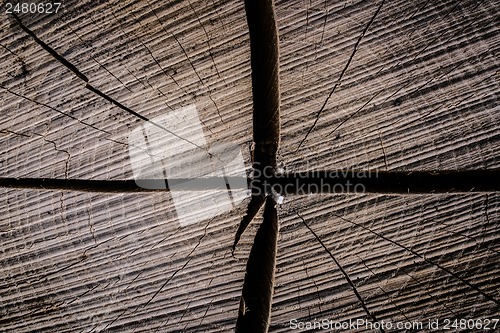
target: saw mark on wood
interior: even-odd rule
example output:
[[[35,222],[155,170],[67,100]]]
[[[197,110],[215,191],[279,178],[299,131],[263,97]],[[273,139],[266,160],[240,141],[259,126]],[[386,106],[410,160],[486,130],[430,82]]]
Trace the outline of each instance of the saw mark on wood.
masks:
[[[85,209],[86,209],[87,217],[87,221],[90,233],[94,242],[94,244],[98,244],[97,243],[95,235],[95,231],[94,226],[92,222],[91,214],[90,210],[88,206],[86,206]]]
[[[483,241],[479,242],[473,237],[467,235],[462,233],[450,230],[446,230],[451,234],[456,235],[461,237],[466,238],[475,242],[477,247],[498,254],[500,254],[500,251],[494,249],[484,244],[484,232],[483,235]],[[454,227],[453,225],[445,223],[446,222],[441,222],[441,224],[447,227]]]
[[[80,299],[87,294],[93,291],[100,286],[100,284],[96,284],[96,285],[91,288],[90,288],[86,291],[78,295],[72,300],[66,303],[64,304],[69,305],[74,302]]]
[[[383,142],[381,134],[379,129],[378,133],[380,144],[381,146],[384,159],[385,170],[388,171],[388,167],[387,156]]]
[[[208,150],[208,149],[198,145],[190,140],[183,137],[169,130],[163,126],[157,123],[152,121],[148,118],[139,113],[136,112],[122,104],[108,95],[102,92],[91,85],[87,83],[85,86],[87,89],[123,110],[133,115],[138,118],[147,122],[182,140],[189,143],[194,146],[198,148],[206,151],[209,156],[213,156]]]
[[[361,111],[377,96],[382,92],[385,90],[379,90],[378,92],[372,95],[370,99],[365,102],[361,107],[346,118],[337,125],[328,135],[329,136],[330,136],[335,132],[340,129],[340,127],[344,125],[346,122],[352,118]]]
[[[151,57],[157,66],[159,67],[163,74],[170,78],[185,94],[187,93],[183,87],[181,87],[172,75],[165,71],[154,56],[152,52],[141,40],[137,38],[141,44],[147,52]],[[169,98],[157,87],[153,87],[147,78],[146,81],[150,88],[159,92],[164,98],[164,103],[170,110],[174,110],[167,102]],[[130,39],[129,35],[123,28],[121,23],[111,8],[110,11],[115,20],[126,39]],[[146,87],[142,81],[138,79],[136,75],[131,71],[127,68],[127,69],[132,76],[141,84]],[[128,49],[131,54],[133,53],[129,47],[126,43]]]
[[[320,40],[319,44],[322,45],[323,43],[326,27],[329,11],[328,13],[327,0],[325,0],[324,3],[324,12],[325,10],[323,26]]]
[[[430,1],[431,0],[426,0],[426,2],[421,6],[414,11],[408,18],[408,20],[412,18],[418,13],[422,11],[427,5]]]
[[[7,47],[0,43],[0,47],[4,48],[7,51],[16,57],[21,61],[24,62],[24,59],[11,50]],[[25,65],[27,66],[26,63]]]
[[[405,126],[408,126],[426,119],[437,111],[444,107],[450,106],[452,105],[448,105],[449,101],[444,101],[443,103],[428,111],[420,117],[409,120],[402,118],[396,120],[385,125],[380,126],[379,131],[383,129],[390,129],[394,130],[394,125],[401,123],[406,120]],[[433,92],[439,89],[439,86],[429,88],[424,92],[419,92],[419,90],[437,78],[431,78],[431,79],[409,92],[405,94],[406,98],[416,97],[428,92]],[[467,58],[451,66],[451,69],[450,69],[439,77],[436,79],[439,79],[468,63],[470,63],[475,59]],[[412,84],[413,80],[410,78],[393,93],[383,100],[383,103],[385,103],[400,91]],[[474,96],[476,94],[472,93],[462,98],[455,106],[458,106],[466,100]],[[465,79],[461,76],[460,78],[456,78],[451,82],[447,81],[444,85],[451,85],[451,84],[460,82]],[[489,51],[485,51],[477,56],[479,58],[489,53]],[[355,112],[361,111],[359,110]]]
[[[486,195],[485,211],[486,219],[489,223],[488,213],[487,208],[488,210],[488,204],[487,202],[488,198]],[[373,272],[363,261],[363,263],[368,269],[369,270],[373,273]],[[125,313],[126,312],[121,312],[123,313],[112,322],[112,323],[116,321],[119,317]],[[443,304],[439,303],[444,306],[452,313],[454,312],[447,308],[445,304]],[[385,157],[385,151],[381,141],[382,149],[383,151],[384,149],[384,159]],[[314,283],[318,291],[318,287],[317,287],[313,277],[313,279]],[[307,266],[306,268],[306,274],[309,278],[309,274],[307,274]],[[321,301],[321,299],[318,293],[318,297]],[[386,166],[387,169],[387,163],[385,160]],[[198,244],[198,246],[201,241],[201,238]],[[205,315],[207,314],[208,308],[207,309]],[[110,324],[109,324],[105,327],[109,327]],[[188,324],[187,323],[185,328],[187,328]],[[426,1],[426,3],[422,8],[428,3]],[[193,253],[194,249],[193,251],[192,250],[190,254]],[[379,133],[379,139],[380,137],[380,131]],[[183,316],[181,319],[184,318],[184,313]],[[406,273],[407,275],[411,277],[411,276]],[[190,302],[187,307],[189,307],[189,304],[191,304]],[[205,229],[205,234],[206,232],[206,227]],[[325,17],[325,21],[326,23],[326,19]],[[358,112],[360,111],[362,110],[358,110]],[[220,114],[219,112],[219,116],[220,118]],[[318,239],[320,242],[322,241]],[[417,280],[413,279],[416,281],[419,281]],[[414,12],[413,16],[415,14]],[[201,82],[202,84],[204,83],[202,82]],[[435,110],[436,109],[432,110],[435,111]],[[430,292],[429,295],[431,295]],[[378,280],[378,275],[377,278]],[[419,284],[421,284],[420,282]],[[324,31],[323,32],[324,34]],[[148,83],[149,85],[149,82]],[[399,92],[399,89],[398,90]],[[187,309],[186,310],[187,312]],[[168,323],[168,320],[167,321]]]
[[[315,278],[310,276],[309,274],[307,265],[302,261],[302,265],[304,268],[305,273],[307,278],[310,279],[312,279],[313,284],[315,288],[316,294],[319,301],[319,303],[317,304],[320,311],[321,312],[323,312],[321,305],[322,304],[324,303],[320,294],[320,290],[317,283]],[[310,312],[309,315],[310,317]]]
[[[133,311],[135,312],[140,308],[144,308],[152,302],[152,301],[163,289],[175,276],[177,274],[185,268],[189,263],[192,259],[190,257],[199,246],[207,234],[207,230],[210,224],[215,218],[210,219],[205,226],[204,231],[200,238],[199,237],[198,242],[191,251],[187,254],[186,258],[188,258],[188,260],[184,263],[182,267],[176,270],[160,287],[151,297],[147,302],[142,305],[140,305]]]

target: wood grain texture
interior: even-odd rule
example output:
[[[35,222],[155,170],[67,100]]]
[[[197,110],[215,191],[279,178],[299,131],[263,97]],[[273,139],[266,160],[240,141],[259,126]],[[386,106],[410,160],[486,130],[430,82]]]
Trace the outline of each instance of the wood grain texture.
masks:
[[[378,7],[376,2],[284,1],[275,2],[280,45],[281,139],[278,164],[290,172],[321,169],[440,170],[499,169],[500,159],[498,31],[499,5],[494,1],[387,1],[365,33],[343,77],[301,149],[297,149],[349,59],[357,40]],[[0,331],[11,332],[225,332],[234,331],[246,262],[260,219],[249,225],[232,259],[230,249],[247,201],[213,218],[183,227],[179,224],[172,198],[168,193],[89,193],[1,188],[0,193]],[[291,320],[330,319],[340,321],[367,317],[341,270],[298,217],[299,213],[347,273],[370,312],[380,321],[425,321],[429,319],[499,317],[499,242],[500,194],[496,193],[413,195],[338,195],[288,196],[278,210],[280,226],[270,332],[289,332]],[[83,73],[94,87],[150,119],[186,105],[196,105],[207,142],[232,142],[240,145],[247,170],[251,168],[249,146],[252,140],[252,98],[249,39],[243,1],[187,1],[165,2],[149,1],[68,1],[59,15],[33,18],[19,15],[25,25]],[[2,13],[0,24],[0,177],[17,177],[119,180],[133,178],[127,147],[128,134],[143,122],[84,88],[83,82],[33,41],[11,17]],[[188,123],[178,135],[189,136],[191,129]],[[200,199],[210,203],[213,198],[200,192]],[[202,208],[193,206],[192,215],[203,214]]]

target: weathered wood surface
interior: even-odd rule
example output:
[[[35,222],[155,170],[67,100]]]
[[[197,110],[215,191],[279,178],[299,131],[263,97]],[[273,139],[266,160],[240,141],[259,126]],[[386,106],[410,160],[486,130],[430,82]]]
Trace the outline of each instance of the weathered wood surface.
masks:
[[[352,54],[357,40],[379,6],[379,2],[280,1],[275,4],[280,37],[281,137],[280,160],[288,171],[348,168],[395,170],[495,169],[500,166],[499,66],[499,5],[494,0],[479,2],[386,1],[360,41],[352,60],[306,141],[297,149]],[[104,194],[0,188],[0,330],[8,332],[99,331],[232,331],[235,326],[246,260],[257,227],[253,223],[242,237],[234,260],[229,253],[245,205],[198,224],[180,227],[168,193]],[[280,229],[271,331],[289,331],[289,320],[330,319],[340,321],[368,316],[330,255],[334,256],[353,282],[367,309],[379,320],[394,321],[499,317],[500,290],[499,193],[448,195],[321,195],[287,198],[279,209]],[[37,20],[20,15],[27,27],[85,74],[91,84],[133,110],[151,118],[186,105],[197,105],[207,142],[232,142],[241,145],[247,168],[251,166],[248,146],[252,138],[252,105],[248,29],[241,1],[120,2],[68,1],[62,14]],[[27,36],[12,17],[2,14],[0,21],[0,172],[2,177],[29,177],[103,179],[132,179],[126,138],[141,121],[84,88],[84,83]],[[299,213],[330,251],[329,255],[302,223]],[[188,125],[182,135],[190,136]]]

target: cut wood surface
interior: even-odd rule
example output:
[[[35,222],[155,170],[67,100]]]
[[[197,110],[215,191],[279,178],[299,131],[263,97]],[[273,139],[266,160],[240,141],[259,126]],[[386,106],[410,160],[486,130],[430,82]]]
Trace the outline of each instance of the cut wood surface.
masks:
[[[282,1],[275,2],[280,47],[281,137],[277,164],[287,172],[347,169],[395,171],[431,170],[496,170],[500,167],[499,4],[495,1],[385,1],[379,10],[380,1]],[[203,220],[204,206],[188,202],[192,219],[201,222],[181,225],[172,195],[168,192],[98,193],[48,189],[0,188],[0,332],[234,332],[247,258],[263,214],[259,213],[242,236],[233,258],[230,250],[248,199],[228,210],[221,206],[220,214]],[[270,332],[289,332],[294,319],[302,322],[325,319],[342,322],[360,319],[396,322],[500,318],[500,192],[481,193],[287,195],[277,211],[280,223]],[[240,148],[246,171],[250,176],[252,140],[252,91],[249,36],[243,1],[65,1],[56,15],[17,14],[22,24],[86,77],[89,85],[149,120],[194,104],[208,145],[231,142]],[[0,178],[127,180],[134,178],[128,139],[132,131],[146,122],[86,88],[85,81],[43,48],[10,14],[5,14],[5,0],[0,20]],[[180,119],[176,134],[190,140],[196,129]],[[200,202],[214,202],[211,193],[198,192]],[[371,331],[363,327],[353,331]]]

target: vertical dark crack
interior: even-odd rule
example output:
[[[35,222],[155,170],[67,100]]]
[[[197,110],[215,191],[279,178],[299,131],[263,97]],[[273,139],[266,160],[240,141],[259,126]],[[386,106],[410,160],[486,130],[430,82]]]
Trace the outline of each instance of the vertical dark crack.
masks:
[[[278,221],[276,203],[272,197],[268,196],[266,202],[264,212],[264,219],[255,237],[247,264],[239,310],[236,326],[236,332],[240,333],[245,332],[254,333],[263,332],[267,332],[270,320],[272,297],[274,286],[274,274],[276,258],[278,231]]]
[[[266,197],[262,195],[252,195],[249,203],[247,207],[247,210],[240,223],[237,231],[235,235],[235,239],[232,248],[232,252],[233,254],[238,243],[241,236],[249,224],[253,219],[256,215],[264,203]]]
[[[279,77],[279,46],[278,35],[273,0],[262,0],[256,1],[246,0],[245,7],[250,37],[250,44],[252,79],[253,109],[253,139],[255,146],[253,152],[253,168],[256,175],[256,185],[252,192],[252,197],[247,209],[246,215],[241,220],[233,246],[233,251],[241,235],[258,211],[264,202],[266,196],[270,190],[261,185],[261,178],[275,172],[277,165],[276,157],[280,140],[280,100]]]
[[[250,36],[251,65],[252,73],[253,115],[253,134],[255,146],[254,153],[254,169],[261,171],[265,168],[276,169],[276,153],[278,149],[280,140],[280,99],[279,76],[279,54],[278,35],[273,4],[271,0],[262,0],[260,1],[245,1],[245,7]]]
[[[246,16],[249,29],[252,78],[253,112],[253,139],[255,146],[253,156],[253,165],[256,181],[259,182],[264,176],[275,172],[277,166],[276,155],[279,147],[280,137],[280,100],[279,77],[279,48],[278,35],[273,0],[245,0],[245,6]],[[276,203],[266,186],[260,186],[258,190],[252,189],[252,197],[246,214],[240,223],[235,239],[233,250],[240,236],[262,205],[265,199],[264,219],[256,234],[248,260],[236,326],[236,332],[267,332],[270,323],[278,231],[278,221]]]

